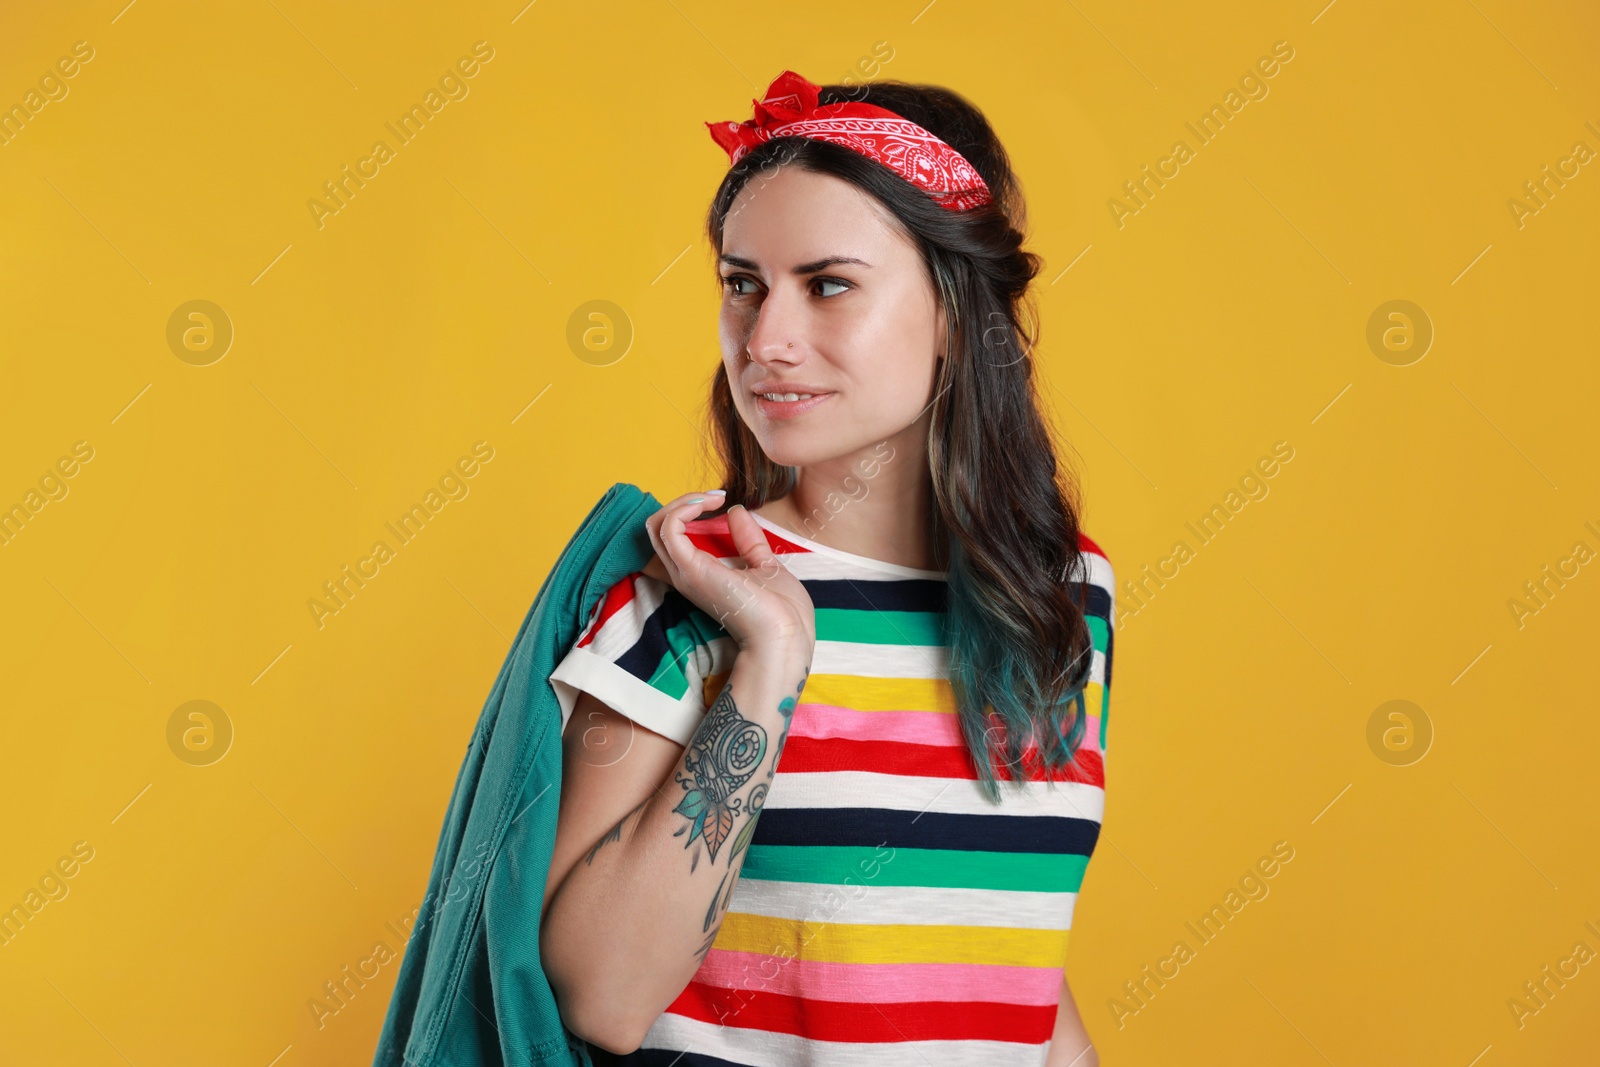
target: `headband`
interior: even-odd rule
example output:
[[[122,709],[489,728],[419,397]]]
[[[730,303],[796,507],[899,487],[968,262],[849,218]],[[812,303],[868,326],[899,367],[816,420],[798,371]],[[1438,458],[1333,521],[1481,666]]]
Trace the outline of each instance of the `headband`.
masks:
[[[878,162],[930,195],[941,207],[961,211],[989,203],[992,197],[982,177],[960,153],[926,129],[882,107],[851,101],[819,106],[819,87],[792,71],[786,70],[771,83],[763,100],[753,102],[753,118],[743,122],[706,122],[713,140],[729,153],[730,164],[735,164],[751,150],[773,138],[797,136],[832,142]]]

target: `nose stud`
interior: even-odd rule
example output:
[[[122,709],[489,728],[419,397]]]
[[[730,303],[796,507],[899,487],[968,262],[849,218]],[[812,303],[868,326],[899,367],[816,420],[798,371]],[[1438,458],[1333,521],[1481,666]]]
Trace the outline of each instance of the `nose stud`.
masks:
[[[793,342],[789,342],[787,346],[789,348],[793,348],[794,346]]]

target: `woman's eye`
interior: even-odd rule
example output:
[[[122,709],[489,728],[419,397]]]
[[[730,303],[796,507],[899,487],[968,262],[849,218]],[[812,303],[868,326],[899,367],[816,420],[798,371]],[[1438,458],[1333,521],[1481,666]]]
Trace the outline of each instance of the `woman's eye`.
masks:
[[[752,281],[748,278],[743,276],[729,276],[724,279],[725,287],[730,292],[735,295],[749,295],[749,291],[738,289],[740,285]]]
[[[817,286],[834,286],[842,290],[848,290],[849,286],[844,283],[828,279],[817,279]],[[838,294],[832,294],[825,292],[820,292],[819,295],[826,297]]]

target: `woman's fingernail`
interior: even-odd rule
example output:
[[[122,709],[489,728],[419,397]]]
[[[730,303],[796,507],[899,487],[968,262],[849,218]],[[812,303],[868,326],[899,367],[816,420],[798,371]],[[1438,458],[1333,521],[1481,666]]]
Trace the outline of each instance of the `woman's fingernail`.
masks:
[[[702,496],[696,496],[685,501],[685,504],[694,504],[702,502],[706,499]]]
[[[715,489],[707,491],[707,495],[726,495],[726,490],[720,489]]]

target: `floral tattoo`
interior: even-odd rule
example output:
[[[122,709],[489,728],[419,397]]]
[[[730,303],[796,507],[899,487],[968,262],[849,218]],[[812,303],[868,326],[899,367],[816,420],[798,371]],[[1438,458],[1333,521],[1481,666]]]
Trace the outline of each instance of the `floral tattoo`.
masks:
[[[746,810],[742,799],[732,795],[751,778],[768,751],[767,731],[741,714],[733,701],[730,685],[725,685],[692,740],[684,764],[687,775],[679,773],[675,779],[687,792],[674,811],[691,820],[685,847],[703,838],[713,861],[733,831],[735,820],[741,813],[749,816],[745,829],[751,828],[759,803]],[[748,835],[741,832],[739,846],[747,842]]]
[[[725,684],[692,740],[684,760],[685,772],[675,776],[686,794],[674,810],[690,820],[690,825],[677,831],[675,836],[689,835],[685,848],[703,838],[713,862],[726,841],[738,816],[744,815],[744,822],[728,850],[729,873],[724,874],[710,902],[703,921],[704,938],[694,955],[703,963],[717,939],[722,924],[721,916],[731,904],[736,880],[730,871],[737,857],[749,846],[796,709],[805,681],[803,676],[794,696],[783,698],[778,709],[784,721],[765,780],[757,784],[746,799],[733,796],[755,773],[769,750],[767,730],[741,715],[731,695],[731,685]],[[695,850],[690,873],[698,866],[699,850]]]

